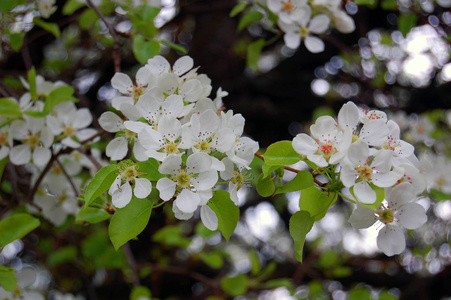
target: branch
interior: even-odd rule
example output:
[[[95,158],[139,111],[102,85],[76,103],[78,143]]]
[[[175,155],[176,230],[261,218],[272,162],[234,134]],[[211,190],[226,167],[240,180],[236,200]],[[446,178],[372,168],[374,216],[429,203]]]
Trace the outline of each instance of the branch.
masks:
[[[135,258],[131,249],[130,246],[129,242],[128,242],[123,245],[123,247],[125,256],[132,272],[131,274],[132,282],[134,287],[140,286],[140,283],[138,273],[138,266],[137,266]]]
[[[284,169],[295,173],[299,173],[301,171],[288,166],[284,166]],[[313,177],[314,181],[317,185],[322,186],[326,185],[326,183],[323,183],[315,178],[316,177]],[[264,156],[257,152],[254,155],[264,161]]]
[[[60,166],[63,172],[70,184],[73,190],[76,197],[80,196],[77,188],[72,180],[70,175],[68,174],[63,165],[58,159],[59,158],[55,158],[56,163]]]
[[[87,2],[91,8],[92,8],[105,24],[109,31],[115,42],[113,48],[113,53],[112,55],[114,64],[114,68],[115,72],[120,72],[121,68],[120,65],[121,61],[120,48],[121,43],[115,29],[114,28],[108,21],[106,18],[100,11],[93,3],[92,0],[87,0]]]

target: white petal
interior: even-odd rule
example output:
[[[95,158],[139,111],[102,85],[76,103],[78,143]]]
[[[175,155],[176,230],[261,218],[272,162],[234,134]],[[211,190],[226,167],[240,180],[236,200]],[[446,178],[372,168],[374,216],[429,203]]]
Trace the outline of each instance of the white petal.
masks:
[[[301,42],[301,37],[300,35],[295,33],[296,32],[288,32],[284,34],[284,41],[287,47],[288,47],[292,49],[296,49],[300,46]]]
[[[25,164],[29,162],[31,158],[31,150],[28,144],[22,144],[16,146],[12,148],[9,154],[9,157],[12,163],[16,165],[21,165]]]
[[[121,109],[121,105],[125,103],[127,103],[131,105],[134,105],[134,98],[125,96],[121,96],[113,99],[111,104],[115,109],[120,111]]]
[[[203,172],[199,174],[196,178],[192,178],[191,182],[195,187],[196,189],[201,190],[206,190],[210,189],[216,184],[218,179],[218,175],[217,171],[213,170],[205,172]]]
[[[402,229],[397,226],[386,225],[384,228],[379,231],[377,238],[377,244],[378,248],[382,251],[388,256],[397,255],[404,251],[406,244],[405,237]]]
[[[361,205],[357,205],[357,207],[350,216],[349,221],[354,228],[358,229],[362,229],[367,228],[371,226],[375,223],[376,219],[375,218],[375,212],[372,210]]]
[[[308,28],[310,32],[312,32],[316,34],[320,34],[325,32],[328,29],[330,22],[329,16],[322,14],[316,16],[310,20],[310,23]],[[307,40],[306,43],[307,45]]]
[[[352,102],[350,101],[343,105],[338,114],[338,122],[341,128],[343,129],[348,128],[353,131],[357,128],[357,126],[359,123],[359,108]]]
[[[350,33],[354,31],[355,29],[355,23],[353,19],[347,14],[343,11],[341,10],[337,10],[335,11],[334,12],[334,27],[339,31],[342,33]]]
[[[123,159],[126,155],[128,150],[128,143],[126,138],[124,137],[119,137],[114,139],[107,145],[106,150],[106,155],[112,160],[119,160]]]
[[[201,153],[195,153],[191,155],[187,158],[186,167],[187,165],[187,171],[190,173],[199,173],[203,172],[208,171],[211,169],[211,163],[212,165],[211,159],[209,155],[203,152],[199,152]]]
[[[316,141],[311,137],[306,134],[302,133],[296,136],[293,140],[292,145],[295,151],[303,155],[307,155],[316,153],[318,149],[318,145]]]
[[[138,198],[146,198],[150,193],[152,189],[152,185],[150,181],[148,179],[142,178],[135,178],[135,182],[134,195]]]
[[[425,209],[420,205],[416,203],[406,203],[400,207],[396,216],[399,222],[404,228],[409,229],[416,229],[420,227],[427,222],[427,218]]]
[[[208,229],[213,231],[217,229],[218,227],[218,219],[215,213],[211,208],[206,205],[202,205],[204,206],[201,206],[200,215],[201,213],[201,219],[203,223]]]
[[[308,50],[312,53],[316,53],[323,52],[325,48],[325,44],[324,43],[320,38],[312,36],[307,36],[305,39],[305,45]]]
[[[92,120],[92,116],[88,108],[82,108],[78,110],[77,110],[74,116],[74,120],[73,124],[74,128],[79,129],[88,127],[91,124]]]
[[[159,75],[164,73],[168,73],[170,70],[170,64],[163,56],[157,55],[150,59],[149,59],[147,65],[146,63],[146,67],[150,69],[154,75]]]
[[[174,195],[176,188],[176,183],[173,181],[165,177],[163,177],[157,181],[156,188],[158,189],[160,198],[165,201],[167,201],[171,199]]]
[[[122,208],[126,206],[131,200],[132,196],[132,190],[131,185],[128,183],[130,182],[126,182],[115,191],[112,196],[112,202],[114,206],[118,208]]]
[[[115,74],[111,80],[111,83],[112,87],[116,89],[123,94],[127,94],[128,95],[131,91],[132,86],[133,88],[133,84],[129,76],[123,73],[117,72],[119,73],[115,73]]]
[[[121,181],[121,175],[118,175],[115,179],[111,186],[110,187],[108,193],[109,195],[113,195],[114,192],[120,187]]]
[[[182,160],[181,155],[172,154],[166,157],[166,158],[161,164],[158,169],[160,173],[165,174],[174,174],[172,175],[178,174],[181,167]]]
[[[184,97],[184,100],[188,102],[194,102],[200,99],[202,95],[203,90],[202,85],[200,81],[196,79],[189,79],[191,80],[187,80],[180,88],[179,94],[183,97]]]
[[[116,132],[124,129],[124,127],[123,120],[116,114],[112,112],[107,111],[102,114],[99,119],[99,124],[102,128],[108,132]]]
[[[177,206],[182,212],[187,213],[193,213],[197,208],[200,202],[200,200],[199,195],[187,189],[183,189],[181,193],[177,196],[177,199],[173,202],[177,202]]]
[[[150,82],[153,76],[152,73],[149,69],[145,67],[142,67],[137,71],[136,76],[136,83],[139,85],[143,86],[147,86]]]
[[[354,194],[358,201],[365,204],[371,204],[375,202],[377,198],[376,193],[370,186],[368,183],[364,182],[359,182],[354,185]]]
[[[178,75],[182,75],[188,71],[193,68],[194,62],[192,58],[188,56],[183,56],[176,61],[173,66],[173,72]]]
[[[148,157],[145,152],[146,152],[146,149],[142,146],[140,142],[135,140],[135,142],[133,146],[133,154],[136,160],[141,161],[145,161],[149,158]]]
[[[33,162],[39,167],[45,166],[49,161],[51,157],[51,152],[49,148],[39,147],[38,147],[34,149],[33,154]]]

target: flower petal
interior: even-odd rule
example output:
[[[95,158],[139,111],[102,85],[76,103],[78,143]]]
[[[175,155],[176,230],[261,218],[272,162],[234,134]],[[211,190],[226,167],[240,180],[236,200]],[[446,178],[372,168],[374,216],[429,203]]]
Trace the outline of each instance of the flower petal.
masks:
[[[144,178],[135,178],[135,187],[133,192],[136,197],[142,199],[142,198],[146,198],[150,193],[152,189],[152,185],[150,181],[148,179]]]
[[[377,244],[378,248],[382,251],[388,256],[397,255],[404,251],[406,244],[405,237],[402,229],[397,226],[387,225],[379,231],[377,238]]]
[[[112,196],[112,202],[114,206],[118,208],[122,208],[126,206],[131,200],[132,196],[132,190],[131,186],[128,181],[127,181],[114,192]]]
[[[426,210],[420,205],[416,203],[406,203],[400,207],[399,212],[396,216],[399,222],[404,228],[409,229],[416,229],[420,227],[427,222]]]
[[[174,195],[176,188],[176,183],[168,178],[164,177],[164,178],[159,179],[156,185],[156,187],[158,190],[160,194],[159,195],[162,200],[167,201],[171,199]]]
[[[215,231],[217,228],[218,230],[218,219],[215,213],[211,208],[206,205],[202,205],[200,211],[201,219],[204,225],[210,230]]]
[[[119,137],[114,139],[107,145],[106,150],[106,155],[112,160],[119,160],[123,159],[126,155],[128,150],[128,143],[126,138],[124,137]]]

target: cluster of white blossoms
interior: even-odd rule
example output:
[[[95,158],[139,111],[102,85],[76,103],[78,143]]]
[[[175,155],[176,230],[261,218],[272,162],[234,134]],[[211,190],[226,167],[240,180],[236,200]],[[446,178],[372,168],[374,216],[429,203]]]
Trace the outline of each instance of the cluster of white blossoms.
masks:
[[[325,46],[323,41],[315,35],[324,34],[331,26],[343,33],[352,33],[355,29],[355,25],[354,20],[342,9],[342,0],[315,0],[311,1],[303,0],[267,0],[268,8],[278,16],[278,25],[284,33],[284,40],[287,47],[295,49],[300,46],[303,40],[306,48],[313,53],[318,53],[324,51]]]
[[[310,128],[311,136],[303,133],[296,136],[292,144],[295,150],[317,166],[317,171],[321,173],[329,172],[330,176],[337,176],[345,188],[349,189],[357,205],[357,209],[353,212],[350,221],[355,228],[366,228],[379,221],[386,225],[384,229],[379,231],[378,246],[387,256],[401,253],[405,247],[405,240],[399,226],[409,229],[417,228],[426,222],[425,210],[418,204],[412,203],[418,194],[422,193],[426,187],[426,182],[424,177],[420,172],[418,160],[414,153],[414,147],[401,139],[399,126],[393,121],[388,119],[384,112],[376,110],[361,110],[353,102],[347,102],[339,112],[337,120],[329,116],[320,117]],[[385,190],[386,197],[376,209],[369,208],[373,204],[378,205],[380,200],[378,195]]]
[[[163,56],[155,56],[143,67],[137,70],[135,83],[125,73],[116,73],[111,81],[112,86],[119,91],[122,95],[112,100],[112,105],[122,116],[112,112],[104,112],[99,119],[100,127],[109,132],[116,133],[116,137],[107,146],[105,154],[113,160],[123,160],[127,156],[130,144],[135,161],[156,160],[159,164],[158,171],[164,176],[155,183],[161,199],[165,201],[173,200],[173,211],[178,219],[189,219],[199,206],[203,223],[210,229],[215,230],[219,224],[215,214],[207,205],[220,178],[231,186],[231,198],[237,204],[236,191],[244,184],[245,172],[259,147],[258,143],[247,137],[242,137],[245,121],[241,114],[235,114],[231,111],[224,112],[222,98],[228,94],[219,89],[214,99],[208,98],[212,89],[209,78],[205,75],[197,73],[197,68],[193,68],[193,60],[187,56],[178,59],[171,68],[169,63]],[[152,190],[152,184],[147,178],[141,178],[138,167],[130,160],[120,164],[119,174],[109,190],[114,206],[118,208],[124,207],[131,201],[132,195],[138,198],[146,198]]]
[[[41,76],[37,76],[35,81],[36,95],[34,100],[30,92],[25,93],[18,101],[11,98],[6,101],[16,102],[22,114],[14,119],[2,117],[1,121],[6,123],[0,130],[0,159],[8,157],[10,162],[15,165],[26,166],[32,175],[32,184],[36,182],[43,169],[48,165],[53,155],[60,151],[65,152],[53,160],[49,173],[40,180],[38,189],[32,200],[35,206],[28,205],[29,211],[36,211],[36,206],[40,208],[43,216],[56,225],[62,225],[68,214],[75,215],[79,209],[77,197],[82,183],[79,178],[73,177],[80,173],[84,167],[95,171],[94,165],[83,153],[78,151],[81,146],[80,142],[87,141],[96,134],[97,130],[88,127],[93,120],[90,111],[86,108],[77,109],[71,97],[67,92],[68,87],[62,82],[48,82]],[[48,112],[44,112],[57,97],[59,102]],[[93,153],[100,159],[100,152],[93,148]],[[29,90],[30,84],[22,80],[25,87]]]

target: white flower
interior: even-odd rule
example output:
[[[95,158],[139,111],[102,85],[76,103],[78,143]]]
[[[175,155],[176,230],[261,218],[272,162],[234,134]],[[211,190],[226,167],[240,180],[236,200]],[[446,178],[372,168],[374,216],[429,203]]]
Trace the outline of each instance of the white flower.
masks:
[[[320,167],[325,167],[331,164],[337,164],[345,157],[352,140],[351,131],[349,130],[342,131],[338,129],[335,120],[329,116],[321,116],[310,128],[313,138],[303,133],[298,135],[294,138],[292,143],[293,147],[298,154],[306,155],[308,159]]]
[[[232,201],[238,206],[238,197],[237,193],[246,183],[247,177],[246,170],[243,166],[235,168],[234,163],[227,157],[222,160],[225,166],[225,170],[220,172],[220,177],[225,180],[229,181],[228,188],[229,193]]]
[[[126,103],[132,105],[136,104],[140,96],[148,92],[148,88],[155,79],[149,69],[145,67],[141,67],[136,74],[136,84],[134,84],[128,75],[119,72],[115,74],[111,80],[111,84],[113,88],[117,89],[124,96],[117,97],[112,100],[112,105],[116,110],[121,110],[121,104]]]
[[[10,125],[6,125],[0,128],[0,160],[4,158],[9,155],[10,150],[13,145],[13,141],[12,136],[10,132]]]
[[[324,14],[317,15],[311,19],[311,7],[306,6],[303,13],[303,17],[292,23],[286,23],[281,20],[278,23],[282,30],[285,32],[284,39],[286,46],[293,49],[297,49],[300,45],[302,40],[304,40],[306,48],[313,53],[318,53],[324,51],[325,45],[323,41],[319,38],[311,35],[311,33],[316,34],[322,34],[329,28],[330,18]]]
[[[355,195],[358,201],[367,204],[375,203],[377,197],[375,191],[371,188],[370,184],[380,187],[392,187],[403,175],[403,169],[399,168],[393,168],[391,154],[386,152],[380,152],[374,157],[370,157],[370,150],[368,146],[365,142],[359,140],[352,144],[349,148],[347,156],[347,160],[343,161],[341,172],[341,180],[346,187],[352,187]]]
[[[212,196],[212,187],[217,183],[218,177],[217,171],[212,168],[211,156],[201,152],[190,155],[187,159],[185,167],[182,163],[181,155],[171,154],[165,159],[159,167],[159,172],[170,176],[162,178],[158,181],[156,186],[160,193],[160,198],[166,202],[175,196],[176,198],[173,205],[177,207],[181,212],[189,214],[194,212],[199,205],[205,205]]]
[[[116,178],[110,188],[108,192],[112,197],[112,202],[114,206],[118,208],[122,208],[126,206],[131,200],[132,194],[136,197],[141,199],[147,197],[150,193],[152,189],[152,184],[148,179],[144,178],[137,177],[144,174],[138,171],[137,165],[132,163],[129,161],[124,161],[119,165],[118,165],[120,173]],[[133,187],[133,192],[131,184]]]
[[[305,16],[305,11],[308,6],[306,0],[268,0],[267,4],[269,9],[279,16],[280,20],[286,23],[290,23],[295,22],[301,19]]]
[[[411,229],[416,229],[422,226],[427,220],[426,212],[422,206],[416,203],[410,202],[415,199],[415,195],[409,184],[402,183],[391,190],[390,194],[386,197],[387,202],[382,204],[375,210],[358,205],[356,210],[352,214],[349,220],[353,227],[360,229],[369,227],[377,222],[385,225],[379,232],[377,239],[378,248],[388,256],[400,254],[405,248],[405,238],[402,228]]]
[[[54,5],[56,1],[57,0],[39,0],[38,2],[38,6],[40,13],[40,15],[44,18],[49,18],[57,9],[56,5],[55,7]]]

